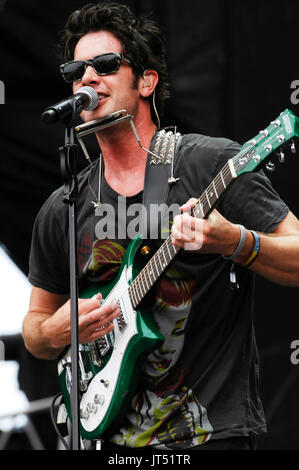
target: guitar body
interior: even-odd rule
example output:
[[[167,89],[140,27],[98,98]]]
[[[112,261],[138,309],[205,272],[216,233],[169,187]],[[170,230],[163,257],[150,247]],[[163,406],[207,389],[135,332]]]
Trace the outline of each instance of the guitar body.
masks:
[[[114,301],[118,303],[122,314],[114,322],[114,331],[92,343],[83,344],[79,346],[79,355],[80,375],[79,379],[81,395],[80,400],[80,417],[81,437],[87,439],[95,439],[108,429],[112,423],[124,408],[128,398],[134,390],[138,376],[137,364],[140,357],[144,352],[158,345],[164,339],[152,319],[150,313],[134,309],[131,302],[128,288],[139,272],[134,265],[134,259],[141,242],[140,237],[136,237],[130,244],[126,252],[120,269],[117,278],[111,283],[102,287],[97,285],[92,286],[81,294],[80,298],[89,298],[101,291],[103,298],[103,304]],[[71,382],[70,349],[58,363],[58,373],[63,396],[69,417],[71,418]]]

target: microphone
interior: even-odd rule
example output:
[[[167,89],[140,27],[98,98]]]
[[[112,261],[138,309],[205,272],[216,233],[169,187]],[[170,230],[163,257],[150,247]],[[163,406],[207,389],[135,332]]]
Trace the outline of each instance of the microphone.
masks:
[[[75,94],[45,109],[41,116],[42,121],[49,123],[54,123],[60,120],[64,121],[67,120],[73,120],[76,116],[80,114],[83,109],[92,110],[97,107],[99,98],[97,93],[92,87],[84,86],[78,90]]]

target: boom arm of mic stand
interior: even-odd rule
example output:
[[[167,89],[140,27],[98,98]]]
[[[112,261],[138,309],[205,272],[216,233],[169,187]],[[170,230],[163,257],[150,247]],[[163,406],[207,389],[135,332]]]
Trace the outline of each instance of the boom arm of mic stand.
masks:
[[[65,145],[59,148],[61,171],[64,184],[64,191],[63,202],[68,204],[69,212],[69,245],[70,267],[70,296],[71,318],[71,369],[72,373],[71,388],[71,407],[72,417],[71,438],[72,450],[80,450],[80,424],[79,401],[79,352],[78,313],[78,277],[77,254],[77,209],[76,205],[77,191],[76,163],[77,159],[77,144],[74,143],[74,130],[70,125],[66,125],[65,138]]]

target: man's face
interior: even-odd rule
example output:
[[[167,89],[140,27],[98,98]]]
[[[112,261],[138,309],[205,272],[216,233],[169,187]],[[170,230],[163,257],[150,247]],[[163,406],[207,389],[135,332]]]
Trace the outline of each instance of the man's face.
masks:
[[[117,72],[107,75],[101,76],[97,74],[91,66],[87,66],[84,74],[81,80],[73,83],[73,93],[77,92],[82,86],[90,86],[99,94],[99,102],[98,106],[95,110],[87,111],[86,110],[81,113],[81,117],[85,122],[106,116],[113,112],[125,109],[134,116],[136,115],[140,98],[138,88],[138,86],[133,86],[136,80],[131,66],[127,63],[122,61],[120,68]],[[88,60],[98,55],[113,52],[121,52],[121,43],[112,33],[105,31],[88,33],[79,40],[74,51],[74,60]]]

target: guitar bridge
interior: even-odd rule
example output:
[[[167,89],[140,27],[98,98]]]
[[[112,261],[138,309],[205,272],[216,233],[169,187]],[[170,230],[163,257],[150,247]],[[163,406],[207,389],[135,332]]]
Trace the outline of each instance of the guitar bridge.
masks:
[[[82,391],[86,391],[88,386],[89,381],[91,380],[93,376],[92,372],[88,370],[89,366],[87,358],[90,351],[90,347],[86,344],[80,344],[79,347],[79,365],[81,374],[80,375],[80,390]]]

